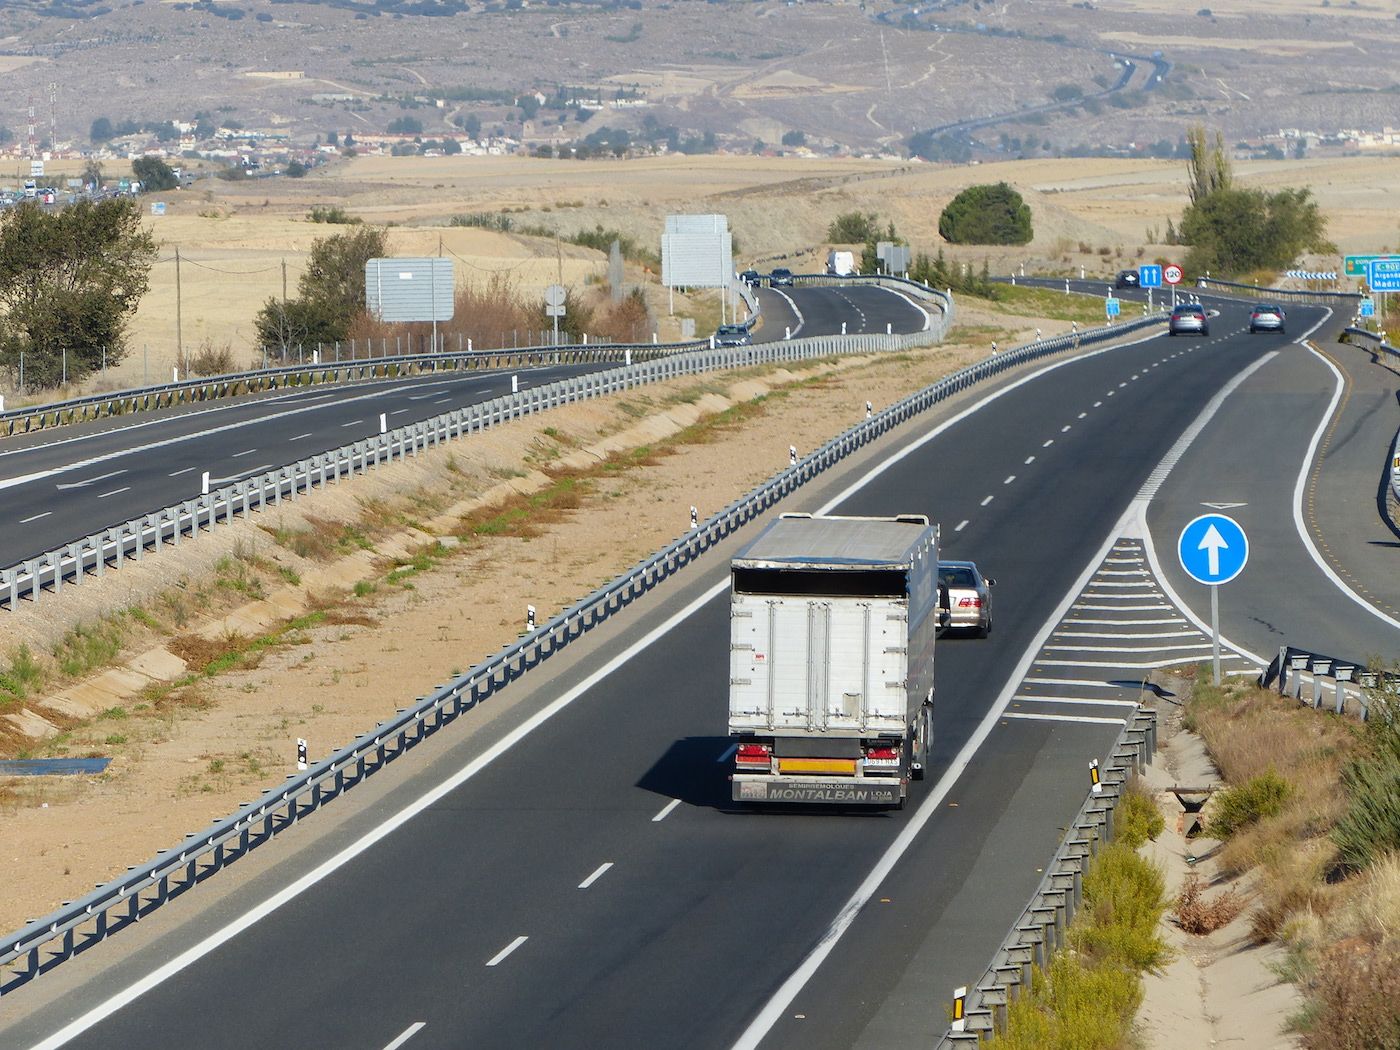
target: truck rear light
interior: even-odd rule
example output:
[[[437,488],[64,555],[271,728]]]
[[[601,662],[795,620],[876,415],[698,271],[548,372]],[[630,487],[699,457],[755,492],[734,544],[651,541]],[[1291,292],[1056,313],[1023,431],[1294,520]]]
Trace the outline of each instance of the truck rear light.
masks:
[[[981,608],[981,601],[980,597],[974,596],[972,597],[964,597],[959,599],[958,604],[959,608]]]
[[[885,766],[893,768],[898,766],[900,757],[900,750],[897,746],[876,745],[865,748],[865,763],[867,767],[874,766]]]
[[[772,748],[770,744],[742,743],[737,746],[735,757],[736,766],[768,769],[771,765]]]

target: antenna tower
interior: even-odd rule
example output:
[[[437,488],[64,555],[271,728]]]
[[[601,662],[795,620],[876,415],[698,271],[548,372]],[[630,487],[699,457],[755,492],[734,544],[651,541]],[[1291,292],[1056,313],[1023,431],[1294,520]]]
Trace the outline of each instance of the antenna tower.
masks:
[[[32,93],[30,94],[28,108],[28,151],[31,159],[37,158],[37,138],[35,118],[35,101]]]
[[[56,127],[56,105],[58,86],[56,82],[50,82],[49,87],[50,115],[50,134],[49,141],[51,150],[56,150],[57,146]]]

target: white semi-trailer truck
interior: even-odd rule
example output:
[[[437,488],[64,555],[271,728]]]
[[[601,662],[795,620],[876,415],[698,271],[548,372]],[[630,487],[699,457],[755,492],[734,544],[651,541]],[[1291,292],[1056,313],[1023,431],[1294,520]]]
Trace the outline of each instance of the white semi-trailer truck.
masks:
[[[911,778],[921,778],[931,745],[934,686],[934,646],[941,615],[938,582],[938,530],[923,515],[875,518],[783,514],[735,557],[731,572],[731,639],[728,731],[734,743],[733,801],[903,806]]]

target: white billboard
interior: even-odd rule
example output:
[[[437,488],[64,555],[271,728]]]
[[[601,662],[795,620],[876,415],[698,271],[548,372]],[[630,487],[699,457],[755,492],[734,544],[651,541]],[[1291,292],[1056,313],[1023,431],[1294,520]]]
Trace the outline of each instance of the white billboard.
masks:
[[[720,214],[705,215],[668,215],[662,241],[662,284],[671,288],[727,288],[733,280],[732,236],[727,227],[727,216]]]
[[[366,304],[369,311],[382,322],[407,322],[446,321],[453,318],[455,293],[453,263],[451,259],[428,257],[424,258],[373,258],[366,263]]]

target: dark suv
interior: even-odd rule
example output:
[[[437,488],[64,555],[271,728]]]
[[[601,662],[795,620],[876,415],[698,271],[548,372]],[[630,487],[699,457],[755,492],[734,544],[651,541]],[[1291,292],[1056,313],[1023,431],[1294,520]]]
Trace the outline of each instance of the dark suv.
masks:
[[[792,272],[789,268],[779,267],[771,271],[769,280],[770,286],[776,287],[781,286],[792,286],[794,282]]]
[[[1140,284],[1139,275],[1136,269],[1127,269],[1119,271],[1115,280],[1115,288],[1119,289],[1130,288],[1137,288]]]

